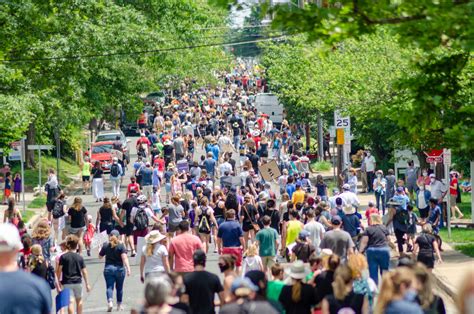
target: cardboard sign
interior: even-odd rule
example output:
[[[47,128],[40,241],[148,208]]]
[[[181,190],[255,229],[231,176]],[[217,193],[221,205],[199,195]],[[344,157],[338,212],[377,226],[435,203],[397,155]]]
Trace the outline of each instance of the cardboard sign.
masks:
[[[108,242],[108,236],[106,231],[104,231],[100,233],[95,233],[92,239],[91,246],[92,249],[96,249],[96,248],[100,249],[103,245],[103,244]]]
[[[281,176],[281,173],[277,163],[275,160],[273,160],[269,162],[260,166],[260,173],[262,177],[265,181],[271,181],[276,179]]]
[[[176,165],[179,173],[186,172],[186,173],[189,172],[189,165],[187,160],[185,159],[181,159],[183,160],[179,160]]]

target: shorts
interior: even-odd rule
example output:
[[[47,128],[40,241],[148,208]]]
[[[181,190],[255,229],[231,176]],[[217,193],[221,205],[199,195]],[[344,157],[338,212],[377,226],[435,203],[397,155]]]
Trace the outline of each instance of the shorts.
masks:
[[[131,236],[133,235],[133,231],[134,225],[129,223],[130,224],[125,225],[123,229],[124,229],[124,232],[126,236]]]
[[[454,195],[450,194],[450,206],[453,207],[457,205],[456,201],[457,199],[457,195]]]
[[[419,254],[417,258],[417,261],[423,264],[429,269],[433,269],[434,267],[434,263],[435,259],[433,255],[429,256],[427,255]]]
[[[165,189],[166,193],[171,193],[171,184],[169,183],[165,183]]]
[[[139,125],[139,129],[144,129],[148,126],[147,125],[143,123],[139,123],[138,127]]]
[[[85,182],[89,182],[90,180],[90,176],[82,176],[82,181]]]
[[[263,256],[261,257],[263,266],[267,268],[271,268],[275,263],[275,256]]]
[[[176,232],[179,228],[179,224],[177,225],[172,224],[168,224],[168,232],[171,233]]]
[[[242,249],[239,247],[224,247],[222,250],[222,255],[227,254],[228,254],[232,255],[236,257],[236,266],[239,267],[242,265]]]
[[[243,231],[246,232],[251,231],[249,230],[254,230],[253,225],[250,223],[246,223],[244,222],[242,226]]]
[[[4,194],[5,198],[7,198],[11,196],[11,189],[4,189]]]
[[[82,231],[83,233],[86,229],[85,225],[84,227],[75,228],[71,227],[69,227],[69,234],[73,234],[76,235],[80,232]]]
[[[145,237],[148,233],[148,228],[147,228],[143,230],[138,231],[140,230],[134,230],[133,233],[134,243],[136,246],[138,237]]]
[[[63,289],[70,289],[71,291],[70,298],[71,300],[78,299],[82,299],[82,293],[83,289],[82,287],[82,283],[79,283],[75,284],[65,284],[63,285]]]

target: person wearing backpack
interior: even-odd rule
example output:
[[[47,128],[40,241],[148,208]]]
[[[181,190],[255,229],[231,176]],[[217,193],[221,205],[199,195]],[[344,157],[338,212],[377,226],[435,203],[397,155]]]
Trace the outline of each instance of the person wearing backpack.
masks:
[[[147,199],[145,195],[139,195],[137,198],[138,206],[133,208],[130,217],[130,221],[134,226],[133,233],[134,243],[136,246],[138,237],[144,237],[148,234],[149,228],[150,220],[154,220],[155,222],[159,222],[159,219],[155,215],[152,210],[147,203]]]
[[[207,197],[203,197],[201,200],[201,204],[196,210],[196,215],[198,218],[198,233],[201,240],[203,244],[203,250],[207,253],[209,249],[209,243],[211,231],[211,225],[218,226],[217,222],[214,216],[214,213],[212,209],[208,204],[209,203]]]
[[[110,169],[110,180],[112,184],[112,192],[113,196],[115,196],[119,197],[120,195],[120,186],[122,170],[122,167],[118,161],[118,157],[113,157],[113,162]]]
[[[403,255],[404,251],[403,245],[405,242],[404,238],[406,233],[408,232],[409,220],[410,220],[409,213],[406,207],[406,204],[400,202],[396,202],[394,198],[388,205],[394,206],[390,210],[392,219],[391,217],[386,223],[387,227],[393,221],[393,226],[398,248],[400,255]]]
[[[58,243],[58,241],[59,232],[62,228],[64,231],[65,221],[65,217],[64,217],[67,212],[66,207],[66,197],[62,190],[56,199],[52,211],[52,222],[54,233],[54,237],[55,243]],[[64,239],[66,235],[66,231],[62,233],[62,238]]]

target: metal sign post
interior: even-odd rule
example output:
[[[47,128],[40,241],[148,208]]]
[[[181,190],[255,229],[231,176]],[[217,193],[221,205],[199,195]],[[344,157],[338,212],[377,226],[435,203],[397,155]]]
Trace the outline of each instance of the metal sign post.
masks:
[[[54,146],[52,145],[28,145],[28,150],[38,150],[38,169],[39,174],[38,181],[39,182],[38,187],[41,188],[41,150],[50,150],[54,148]]]
[[[21,159],[20,157],[21,163],[21,186],[22,190],[23,210],[23,214],[26,214],[26,209],[25,194],[24,181],[25,183],[24,171],[25,151],[25,142],[26,138],[22,138],[21,140],[21,144],[20,148],[21,152]]]
[[[450,179],[449,170],[451,163],[451,150],[449,149],[443,149],[443,157],[444,169],[445,173],[446,185],[448,186],[447,199],[446,197],[447,209],[447,220],[448,238],[451,238],[451,205],[450,184]]]

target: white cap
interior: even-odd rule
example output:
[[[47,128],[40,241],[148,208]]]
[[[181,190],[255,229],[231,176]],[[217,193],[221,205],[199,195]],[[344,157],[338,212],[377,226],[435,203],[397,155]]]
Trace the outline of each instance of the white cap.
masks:
[[[350,185],[346,183],[347,184],[344,184],[342,188],[345,190],[350,190]]]
[[[117,157],[113,157],[113,161],[118,161],[118,158]]]
[[[18,229],[12,224],[7,223],[0,225],[0,252],[18,251],[23,248],[19,234]]]

